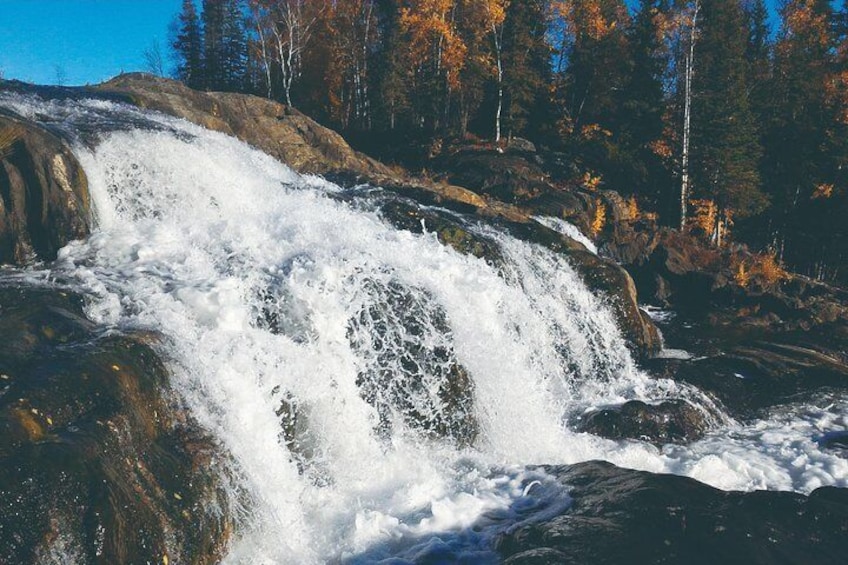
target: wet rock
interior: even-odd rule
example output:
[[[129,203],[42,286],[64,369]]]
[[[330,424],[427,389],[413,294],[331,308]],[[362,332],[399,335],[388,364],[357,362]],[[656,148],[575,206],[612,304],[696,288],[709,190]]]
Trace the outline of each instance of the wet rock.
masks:
[[[535,144],[525,138],[513,137],[508,140],[507,147],[508,150],[523,153],[536,153],[537,150]]]
[[[638,401],[630,401],[620,406],[602,409],[583,415],[580,430],[611,439],[630,439],[645,440],[660,445],[670,443],[687,443],[701,438],[708,427],[703,413],[689,403],[679,399],[674,399],[651,405]]]
[[[663,363],[666,375],[692,384],[716,397],[735,417],[748,418],[756,416],[763,410],[782,403],[804,400],[822,389],[848,390],[848,366],[837,357],[791,343],[779,342],[755,341],[736,345],[719,354],[691,361],[672,361]]]
[[[544,226],[534,223],[509,223],[509,228],[512,234],[521,239],[542,245],[553,251],[566,255],[571,265],[578,273],[589,288],[605,295],[616,319],[618,325],[633,352],[640,357],[649,357],[660,350],[662,343],[658,330],[650,318],[639,307],[636,285],[626,270],[613,262],[587,251],[583,245]]]
[[[83,318],[80,297],[55,290],[0,287],[0,424],[0,563],[48,562],[53,556],[81,563],[216,563],[223,553],[232,527],[222,486],[222,459],[210,438],[201,433],[169,390],[168,374],[150,345],[152,336],[103,333]]]
[[[300,172],[322,174],[336,170],[355,172],[361,174],[390,174],[390,170],[379,163],[353,150],[339,134],[318,124],[295,109],[261,97],[232,93],[194,91],[177,81],[139,73],[121,75],[97,87],[97,91],[111,95],[120,95],[133,104],[183,118],[212,130],[219,131],[237,137],[285,163]]]
[[[826,449],[841,453],[846,456],[848,456],[848,431],[842,430],[826,433],[817,440],[820,446],[824,449]]]
[[[352,346],[369,360],[357,379],[361,396],[375,408],[379,418],[377,433],[387,438],[391,436],[394,426],[399,422],[430,437],[448,439],[462,446],[473,444],[479,428],[474,411],[474,383],[465,369],[457,360],[453,351],[452,334],[444,312],[420,289],[406,287],[395,281],[383,282],[371,281],[369,290],[372,297],[357,316],[348,322],[348,336]]]
[[[497,538],[496,547],[503,561],[514,564],[543,563],[834,563],[841,562],[848,551],[848,490],[831,487],[818,488],[809,497],[794,493],[761,491],[746,493],[720,491],[689,478],[620,469],[608,463],[590,462],[567,467],[547,468],[569,491],[573,503],[569,509],[556,515],[526,520]],[[553,561],[543,561],[549,554]]]
[[[491,265],[496,267],[503,264],[504,260],[499,248],[495,242],[474,233],[462,224],[459,219],[438,210],[422,208],[413,202],[402,200],[389,200],[382,205],[380,211],[382,216],[396,228],[406,230],[415,233],[431,232],[436,234],[442,244],[449,246],[460,253],[481,258]]]
[[[43,260],[55,259],[56,251],[72,240],[85,236],[89,230],[89,198],[86,178],[81,167],[65,143],[44,129],[11,115],[0,115],[0,263],[23,264],[37,257]]]

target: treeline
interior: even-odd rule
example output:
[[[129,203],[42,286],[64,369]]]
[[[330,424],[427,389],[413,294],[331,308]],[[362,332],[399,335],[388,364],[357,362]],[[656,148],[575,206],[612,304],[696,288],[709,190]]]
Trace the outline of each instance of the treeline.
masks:
[[[574,182],[606,186],[637,197],[643,206],[658,212],[664,223],[700,231],[718,245],[728,242],[731,229],[737,239],[770,251],[795,270],[824,279],[848,281],[848,0],[838,7],[828,0],[786,0],[782,5],[778,30],[771,30],[764,0],[642,0],[628,4],[623,0],[202,0],[185,0],[175,23],[172,43],[179,78],[194,88],[251,92],[291,104],[324,123],[351,135],[376,139],[484,139],[495,145],[520,136],[565,156],[574,165]]]

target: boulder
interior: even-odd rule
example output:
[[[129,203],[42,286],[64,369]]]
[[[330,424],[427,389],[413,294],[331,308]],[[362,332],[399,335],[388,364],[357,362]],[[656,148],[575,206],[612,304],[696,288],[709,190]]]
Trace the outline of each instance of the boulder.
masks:
[[[393,427],[399,422],[427,437],[449,440],[461,446],[471,445],[477,437],[479,427],[474,406],[474,383],[467,371],[456,359],[446,314],[424,291],[392,280],[388,282],[374,280],[367,283],[368,294],[372,297],[348,323],[348,338],[353,349],[362,353],[367,360],[356,378],[360,395],[376,409],[379,419],[376,432],[387,439],[392,436]]]
[[[720,353],[689,361],[669,360],[654,360],[648,366],[654,373],[687,382],[713,395],[736,417],[744,419],[760,416],[764,410],[783,403],[803,401],[823,390],[848,390],[848,365],[839,356],[838,352],[826,352],[799,345],[793,335],[781,335],[779,341],[748,340],[728,347]]]
[[[353,150],[338,133],[322,126],[295,109],[262,97],[233,93],[196,91],[177,81],[140,73],[121,74],[96,88],[101,93],[121,96],[134,105],[180,117],[209,129],[232,135],[274,157],[298,171],[304,173],[324,174],[336,171],[346,171],[366,176],[377,175],[391,175],[391,170],[378,162]]]
[[[611,439],[629,439],[646,440],[658,445],[670,443],[687,443],[701,438],[708,427],[703,413],[692,405],[678,398],[652,405],[634,400],[619,406],[597,410],[583,415],[580,430]]]
[[[59,249],[72,240],[84,237],[89,231],[89,196],[85,174],[67,144],[46,130],[22,119],[9,115],[0,114],[0,263],[24,264],[35,259],[52,260]]]
[[[222,557],[233,525],[221,481],[224,471],[223,459],[210,438],[201,433],[170,390],[168,374],[150,344],[156,336],[104,333],[83,317],[81,297],[49,288],[0,288],[0,456],[0,563],[66,562],[105,563],[215,563]]]
[[[589,288],[603,294],[612,310],[619,328],[622,332],[633,352],[639,356],[650,357],[662,348],[662,340],[656,327],[648,315],[639,308],[636,286],[632,278],[625,269],[613,262],[590,252],[581,244],[555,231],[535,222],[529,223],[514,223],[507,224],[511,232],[518,238],[542,245],[555,252],[564,254]]]
[[[831,487],[819,488],[808,496],[794,493],[758,491],[749,493],[720,491],[689,478],[621,469],[605,462],[587,462],[567,467],[545,467],[544,471],[566,488],[572,504],[564,511],[541,509],[525,502],[513,510],[519,514],[516,525],[496,537],[495,545],[502,561],[516,565],[543,563],[684,563],[698,564],[721,563],[837,563],[843,561],[848,549],[848,490]],[[535,511],[535,516],[522,516],[523,507]]]

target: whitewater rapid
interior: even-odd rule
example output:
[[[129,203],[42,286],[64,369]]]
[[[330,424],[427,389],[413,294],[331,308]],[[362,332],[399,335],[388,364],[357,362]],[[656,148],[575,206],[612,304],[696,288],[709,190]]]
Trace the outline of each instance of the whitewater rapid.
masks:
[[[564,257],[470,221],[469,228],[498,245],[505,262],[499,267],[441,245],[434,233],[415,234],[393,228],[374,205],[340,197],[344,190],[320,178],[301,175],[241,142],[179,120],[102,101],[57,102],[5,94],[0,104],[76,138],[75,150],[88,178],[97,223],[91,237],[64,247],[53,265],[32,267],[32,279],[58,279],[87,294],[87,316],[103,326],[152,329],[164,336],[159,348],[173,375],[174,387],[199,423],[216,438],[231,460],[230,487],[239,522],[227,560],[236,563],[300,563],[372,559],[412,551],[436,534],[485,559],[487,533],[459,535],[488,512],[504,512],[536,496],[552,496],[543,475],[526,467],[603,459],[624,467],[687,475],[723,489],[776,489],[808,492],[824,484],[848,486],[848,461],[818,448],[816,433],[846,424],[846,399],[836,397],[818,406],[799,406],[744,426],[725,417],[702,394],[671,381],[651,378],[636,367],[604,299],[590,293]],[[638,441],[609,441],[568,427],[584,411],[633,399],[651,401],[681,397],[709,409],[714,427],[703,440],[684,446],[657,447]],[[454,418],[440,393],[460,367],[469,377],[465,412]],[[298,412],[293,439],[282,433],[281,405]],[[426,427],[444,424],[452,431],[472,421],[477,433],[434,435]]]

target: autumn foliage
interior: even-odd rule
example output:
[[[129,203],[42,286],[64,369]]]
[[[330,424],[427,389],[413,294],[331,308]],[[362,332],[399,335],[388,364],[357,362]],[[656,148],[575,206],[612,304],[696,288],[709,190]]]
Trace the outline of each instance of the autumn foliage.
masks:
[[[727,245],[736,237],[757,249],[774,249],[777,261],[817,278],[848,281],[848,74],[848,7],[823,0],[784,0],[775,21],[765,0],[184,0],[174,23],[175,74],[194,88],[250,92],[292,104],[324,124],[341,130],[354,145],[387,160],[415,167],[431,167],[432,148],[451,147],[450,139],[479,140],[481,147],[504,149],[515,136],[528,139],[565,169],[557,174],[590,191],[602,186],[639,199],[640,213],[658,217],[660,222],[699,234],[712,245]]]

